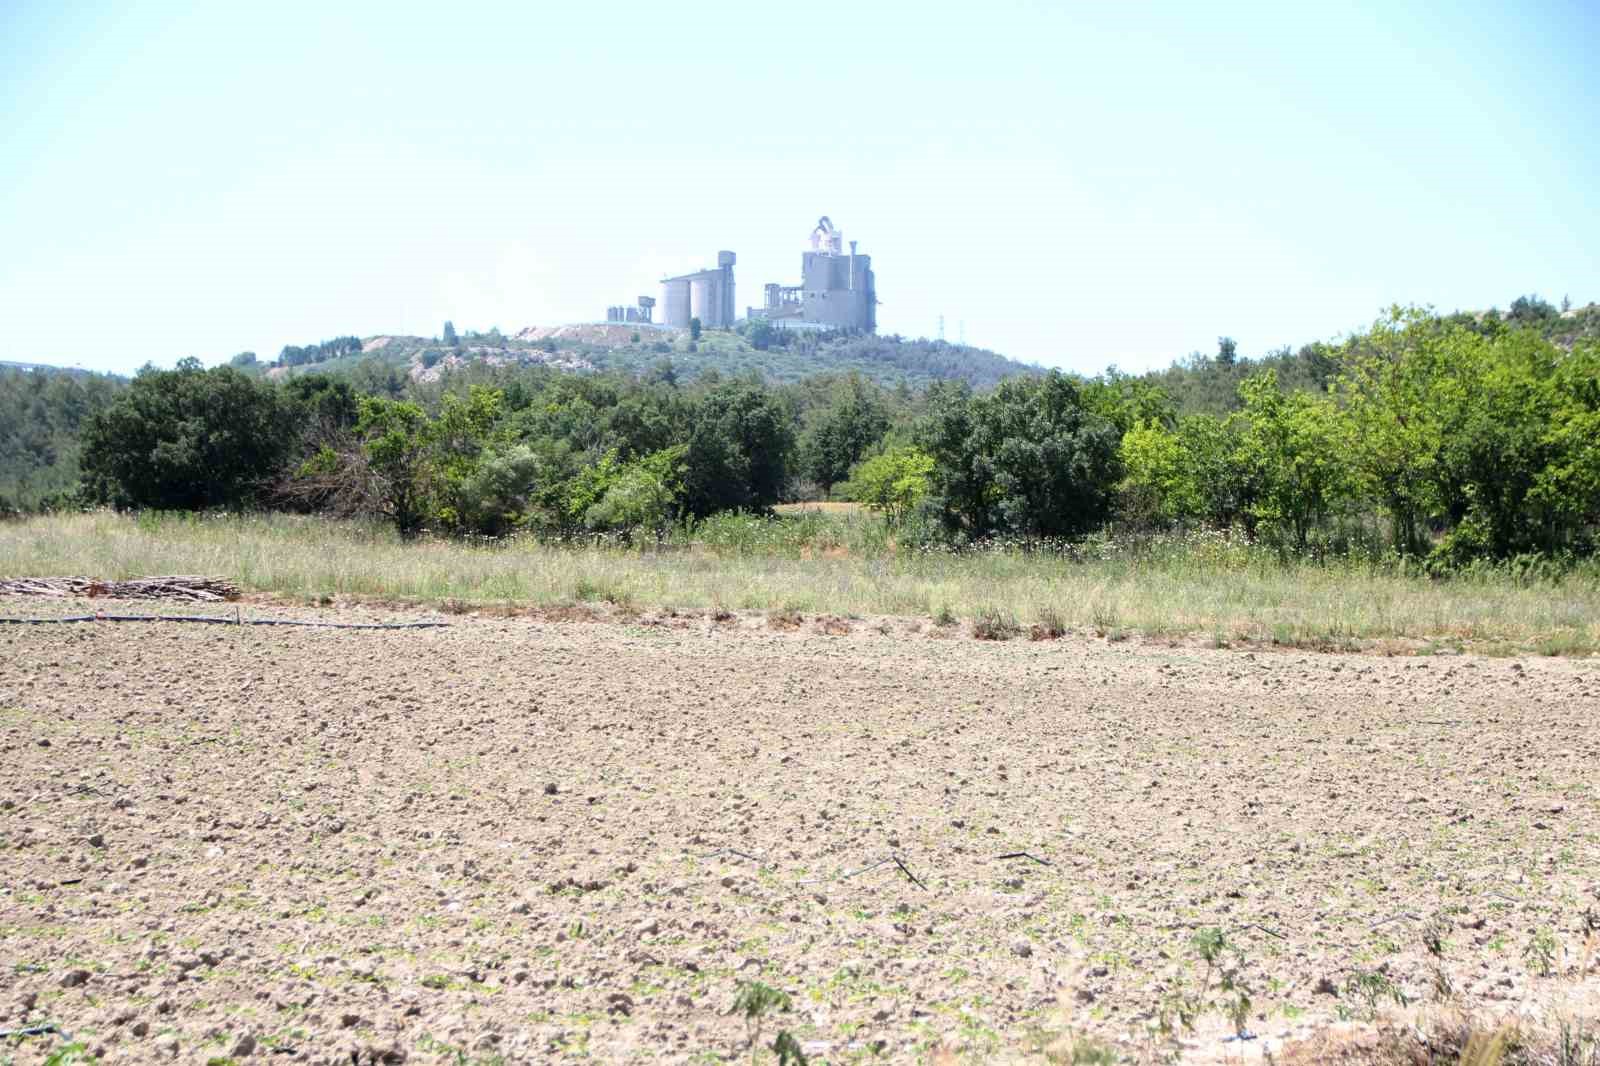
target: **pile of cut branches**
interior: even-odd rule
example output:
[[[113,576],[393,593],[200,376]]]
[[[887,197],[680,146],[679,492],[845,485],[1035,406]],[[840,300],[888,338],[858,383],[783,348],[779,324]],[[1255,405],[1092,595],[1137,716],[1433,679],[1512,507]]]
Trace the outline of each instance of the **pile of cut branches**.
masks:
[[[0,579],[0,595],[38,596],[55,598],[76,597],[213,602],[231,601],[239,598],[240,590],[230,582],[205,576],[177,575],[144,577],[121,581],[103,581],[91,578],[69,577]]]

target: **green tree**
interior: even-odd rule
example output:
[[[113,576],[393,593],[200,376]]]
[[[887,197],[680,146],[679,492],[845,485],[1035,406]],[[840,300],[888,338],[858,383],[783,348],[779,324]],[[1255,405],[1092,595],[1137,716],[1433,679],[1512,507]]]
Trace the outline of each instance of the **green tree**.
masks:
[[[1368,333],[1349,342],[1335,389],[1352,427],[1346,457],[1359,495],[1378,501],[1390,518],[1393,546],[1400,554],[1417,554],[1426,550],[1426,521],[1439,505],[1436,477],[1446,431],[1465,401],[1466,380],[1452,371],[1452,346],[1467,335],[1464,330],[1441,328],[1436,319],[1420,311],[1395,307],[1379,320]]]
[[[1516,298],[1511,305],[1505,318],[1518,325],[1540,325],[1559,316],[1556,308],[1536,295],[1524,295]]]
[[[508,443],[495,432],[504,411],[504,396],[500,390],[476,384],[469,386],[466,396],[447,394],[442,399],[439,414],[426,425],[422,435],[428,450],[428,469],[431,481],[432,515],[443,528],[458,531],[496,533],[502,531],[507,518],[492,508],[485,509],[479,462],[494,445]],[[500,463],[502,473],[517,469],[515,464]]]
[[[1451,335],[1450,373],[1461,381],[1449,394],[1459,398],[1449,409],[1435,477],[1435,489],[1450,531],[1432,554],[1436,564],[1454,566],[1478,557],[1502,558],[1523,552],[1551,552],[1571,546],[1582,532],[1582,516],[1589,508],[1583,494],[1589,453],[1582,435],[1593,422],[1594,387],[1584,379],[1596,368],[1591,348],[1576,356],[1564,353],[1534,330],[1515,329],[1482,336],[1462,331]]]
[[[1176,423],[1177,413],[1172,400],[1165,388],[1152,379],[1129,376],[1110,366],[1103,374],[1082,383],[1080,391],[1084,405],[1110,422],[1123,435],[1141,422],[1170,428]]]
[[[667,357],[657,361],[644,373],[643,380],[646,384],[667,386],[675,389],[679,383],[677,371],[671,359]]]
[[[698,341],[702,334],[702,325],[701,320],[697,317],[692,317],[689,323],[690,341]]]
[[[901,446],[863,460],[854,469],[846,486],[848,496],[884,516],[889,525],[899,525],[928,493],[935,464],[933,457],[913,446]]]
[[[452,321],[447,320],[443,326],[441,340],[444,345],[454,348],[460,347],[460,340]]]
[[[1241,520],[1253,531],[1254,519],[1251,509],[1256,492],[1249,473],[1240,456],[1244,424],[1243,416],[1235,415],[1223,418],[1207,414],[1197,414],[1180,419],[1176,432],[1184,462],[1189,498],[1198,504],[1192,516],[1212,528],[1228,529]]]
[[[528,444],[497,444],[486,449],[463,471],[453,488],[451,516],[458,530],[498,536],[512,531],[530,520],[541,489],[551,483],[550,468],[544,455]]]
[[[753,382],[731,382],[720,385],[699,399],[690,417],[685,458],[684,501],[686,512],[698,518],[722,510],[766,510],[779,501],[788,478],[793,439],[790,415],[767,388]]]
[[[585,523],[590,529],[645,530],[660,539],[675,519],[683,490],[687,449],[685,445],[677,445],[640,458],[622,469],[611,480],[602,497],[586,509]]]
[[[1124,474],[1120,489],[1123,498],[1119,510],[1124,518],[1140,525],[1153,525],[1174,522],[1197,516],[1203,508],[1191,458],[1177,432],[1161,424],[1140,420],[1123,437],[1120,444],[1120,456]]]
[[[1350,495],[1350,471],[1347,461],[1349,436],[1339,410],[1329,399],[1302,392],[1282,393],[1275,370],[1268,369],[1253,376],[1240,385],[1245,427],[1239,443],[1239,460],[1253,483],[1252,515],[1272,535],[1287,534],[1298,548],[1307,547],[1312,528]]]
[[[777,328],[765,319],[758,319],[748,325],[745,336],[752,347],[759,351],[769,350],[775,341],[779,339]]]
[[[327,433],[348,430],[354,426],[359,416],[358,395],[348,379],[312,373],[290,379],[283,387],[284,396],[294,409],[298,421],[304,429]]]
[[[432,428],[426,413],[417,403],[370,396],[361,398],[356,430],[361,440],[369,495],[379,513],[387,517],[404,537],[413,536],[422,529],[428,513],[432,471],[431,466]]]
[[[82,463],[88,496],[122,507],[181,509],[253,505],[286,460],[292,438],[292,410],[276,387],[227,367],[204,370],[196,359],[184,359],[171,372],[146,368],[114,403],[91,419],[84,430]]]
[[[831,403],[816,414],[799,441],[801,473],[817,483],[825,496],[830,494],[833,486],[848,477],[850,470],[870,448],[881,440],[889,426],[887,407],[872,388],[854,374],[837,387]]]
[[[930,412],[918,432],[918,444],[936,460],[930,502],[942,513],[948,528],[976,536],[998,531],[1030,536],[1067,536],[1083,532],[1106,520],[1119,474],[1117,430],[1108,420],[1088,409],[1074,380],[1055,371],[1040,378],[1004,380],[992,393],[976,397],[962,387],[930,390]]]
[[[1547,518],[1552,545],[1560,540],[1570,543],[1580,530],[1593,529],[1600,521],[1600,342],[1589,342],[1574,349],[1566,359],[1559,361],[1552,376],[1553,411],[1543,439],[1550,456],[1536,476],[1530,493],[1530,503]]]

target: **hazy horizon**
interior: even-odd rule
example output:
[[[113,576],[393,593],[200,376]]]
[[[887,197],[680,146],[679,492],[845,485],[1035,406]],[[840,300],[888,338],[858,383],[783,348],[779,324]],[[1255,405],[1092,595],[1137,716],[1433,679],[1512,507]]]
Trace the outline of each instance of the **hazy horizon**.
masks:
[[[124,372],[193,355],[208,363],[345,334],[437,333],[448,318],[462,331],[588,321],[734,249],[740,313],[770,280],[794,285],[809,229],[825,213],[874,260],[881,333],[945,337],[1077,372],[1157,367],[1232,335],[1247,356],[1361,329],[1391,302],[1479,310],[1534,292],[1554,303],[1600,299],[1600,152],[1583,133],[1600,100],[1600,76],[1584,54],[1600,36],[1600,8],[1578,3],[1344,8],[1323,13],[1262,4],[1206,12],[1180,5],[1068,8],[808,5],[806,20],[720,3],[668,22],[653,5],[614,4],[557,13],[469,4],[444,16],[399,15],[384,5],[286,5],[265,14],[170,4],[21,4],[0,10],[1,103],[8,130],[0,160],[11,194],[0,207],[2,359]]]

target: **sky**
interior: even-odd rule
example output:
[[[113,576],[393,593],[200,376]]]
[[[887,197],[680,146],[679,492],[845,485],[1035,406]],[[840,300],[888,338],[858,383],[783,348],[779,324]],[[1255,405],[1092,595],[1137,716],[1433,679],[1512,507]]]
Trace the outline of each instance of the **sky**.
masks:
[[[1534,292],[1554,302],[1600,300],[1599,3],[1283,4],[940,2],[664,3],[175,3],[0,0],[0,358],[124,372],[193,355],[208,363],[338,336],[521,327],[603,319],[605,307],[659,292],[659,278],[712,265],[719,248],[736,251],[737,306],[760,304],[763,283],[795,284],[810,230],[824,213],[874,259],[883,333],[962,339],[1020,359],[1085,372],[1155,368],[1232,335],[1247,356],[1359,330],[1392,303],[1479,310]]]

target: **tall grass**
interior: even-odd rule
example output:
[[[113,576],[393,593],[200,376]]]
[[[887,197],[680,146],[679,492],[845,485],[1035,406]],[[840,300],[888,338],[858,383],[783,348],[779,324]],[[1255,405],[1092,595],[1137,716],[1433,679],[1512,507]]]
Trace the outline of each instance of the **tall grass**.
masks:
[[[100,512],[36,517],[0,525],[0,576],[86,575],[114,579],[157,573],[203,573],[229,578],[249,590],[288,595],[432,602],[555,604],[581,599],[664,607],[749,609],[929,617],[946,609],[964,619],[996,607],[1022,620],[1048,616],[1069,630],[1179,637],[1201,633],[1215,642],[1262,641],[1329,647],[1384,640],[1585,655],[1600,647],[1600,568],[1590,564],[1559,576],[1483,571],[1466,578],[1436,581],[1397,564],[1350,560],[1296,560],[1211,533],[1143,540],[1098,539],[1041,550],[1031,545],[995,543],[962,551],[899,544],[870,516],[809,514],[778,520],[730,514],[643,546],[600,537],[560,545],[519,538],[495,542],[402,541],[384,526],[286,515],[122,515]]]

